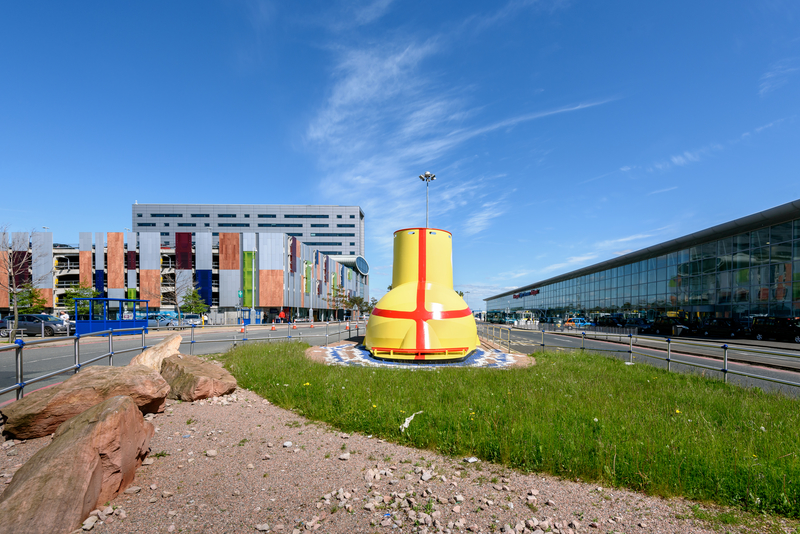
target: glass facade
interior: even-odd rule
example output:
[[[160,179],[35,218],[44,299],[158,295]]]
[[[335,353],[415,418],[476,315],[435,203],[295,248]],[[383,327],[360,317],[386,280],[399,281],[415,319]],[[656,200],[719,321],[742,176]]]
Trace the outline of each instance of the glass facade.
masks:
[[[740,319],[758,315],[787,316],[800,316],[800,211],[794,220],[714,239],[684,247],[678,246],[682,239],[675,240],[674,250],[670,250],[670,242],[659,246],[664,253],[650,257],[646,252],[656,247],[628,255],[631,261],[609,268],[591,267],[487,299],[487,312],[509,312],[518,316],[559,317],[578,315],[589,317],[616,313],[631,317],[654,318],[663,315],[681,315],[696,319],[712,317],[730,317]]]

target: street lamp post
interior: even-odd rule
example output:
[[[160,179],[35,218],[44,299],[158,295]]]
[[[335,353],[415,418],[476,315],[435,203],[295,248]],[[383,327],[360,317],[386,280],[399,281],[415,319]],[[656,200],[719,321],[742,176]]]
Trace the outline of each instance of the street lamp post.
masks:
[[[429,198],[428,191],[429,187],[429,183],[434,180],[435,180],[436,176],[429,172],[425,172],[424,175],[419,176],[420,179],[426,182],[426,228],[430,227],[429,226],[428,220]]]

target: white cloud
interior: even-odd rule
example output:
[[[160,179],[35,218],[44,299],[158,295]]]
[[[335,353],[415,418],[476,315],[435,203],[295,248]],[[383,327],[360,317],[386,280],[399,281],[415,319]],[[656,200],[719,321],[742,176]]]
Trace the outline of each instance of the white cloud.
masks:
[[[633,168],[630,166],[624,166],[619,169],[619,170],[625,172],[629,171]]]
[[[668,192],[674,190],[678,189],[677,185],[672,187],[656,190],[646,194],[646,196]]]
[[[786,58],[773,63],[770,67],[760,78],[759,91],[759,95],[762,97],[786,84],[789,77],[799,70],[797,58]]]

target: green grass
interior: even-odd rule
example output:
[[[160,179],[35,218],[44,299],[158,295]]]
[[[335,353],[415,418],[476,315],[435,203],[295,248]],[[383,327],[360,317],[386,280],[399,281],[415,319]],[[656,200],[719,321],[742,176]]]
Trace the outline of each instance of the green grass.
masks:
[[[453,456],[472,456],[524,471],[546,472],[571,479],[591,480],[663,496],[680,496],[800,519],[800,401],[686,374],[673,374],[645,365],[627,366],[617,360],[590,353],[538,353],[536,366],[511,370],[457,368],[423,371],[327,366],[310,362],[303,355],[305,343],[249,344],[225,354],[224,360],[241,385],[305,417],[329,423],[346,432],[358,431],[422,449],[429,449]],[[407,416],[421,410],[404,434],[398,429]]]

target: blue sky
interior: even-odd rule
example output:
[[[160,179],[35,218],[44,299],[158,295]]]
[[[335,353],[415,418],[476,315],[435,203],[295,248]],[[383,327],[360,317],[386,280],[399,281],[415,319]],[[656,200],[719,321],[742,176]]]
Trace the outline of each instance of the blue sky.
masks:
[[[361,205],[366,215],[372,296],[380,297],[391,280],[392,231],[425,224],[425,187],[416,176],[428,170],[438,175],[431,187],[431,225],[454,233],[455,282],[474,308],[483,308],[482,298],[800,198],[800,3],[792,1],[748,2],[522,1],[501,2],[376,0],[329,2],[4,2],[0,8],[0,222],[18,231],[50,226],[58,242],[76,243],[78,231],[120,231],[130,224],[131,203],[276,203]]]

